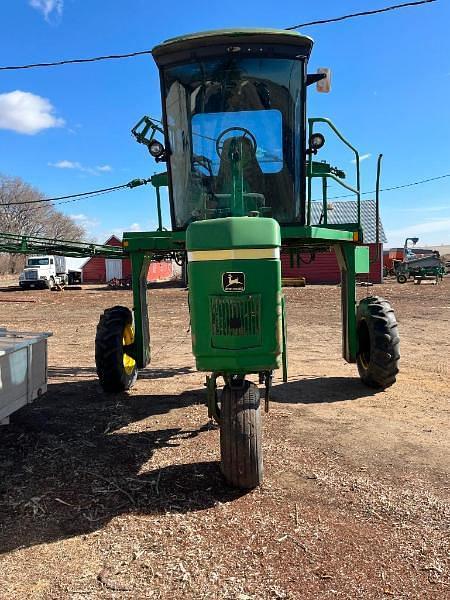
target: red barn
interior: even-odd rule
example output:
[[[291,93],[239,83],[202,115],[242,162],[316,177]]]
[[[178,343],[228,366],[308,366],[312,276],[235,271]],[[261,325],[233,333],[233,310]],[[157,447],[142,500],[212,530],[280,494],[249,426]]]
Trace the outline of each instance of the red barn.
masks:
[[[131,276],[131,262],[129,258],[122,259],[95,257],[95,256],[88,259],[82,267],[82,279],[83,283],[106,283],[114,278],[123,279]],[[147,281],[151,282],[171,280],[173,274],[173,266],[171,261],[162,261],[160,262],[151,262],[148,271]],[[116,236],[112,235],[105,243],[105,245],[116,246],[121,246],[122,242]]]
[[[299,255],[298,261],[295,253],[292,258],[289,253],[283,252],[281,256],[282,264],[282,275],[284,279],[305,277],[307,284],[340,284],[340,272],[335,252],[331,251],[317,253],[312,261],[310,252]],[[361,222],[364,234],[364,241],[369,248],[370,266],[369,281],[373,283],[381,283],[383,275],[382,271],[383,263],[383,244],[386,240],[383,228],[380,221],[380,243],[377,249],[375,225],[375,200],[363,200],[361,204]],[[356,222],[357,206],[357,201],[341,201],[328,204],[329,208],[327,216],[328,224],[349,223]],[[320,224],[322,212],[322,202],[312,202],[311,215],[313,224]],[[367,275],[360,276],[367,281]]]

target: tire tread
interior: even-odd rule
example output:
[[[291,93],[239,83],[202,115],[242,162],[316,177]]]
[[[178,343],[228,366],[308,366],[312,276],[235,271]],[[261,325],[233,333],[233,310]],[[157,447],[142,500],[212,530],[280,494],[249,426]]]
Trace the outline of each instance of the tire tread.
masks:
[[[370,342],[370,360],[367,367],[363,365],[358,353],[357,358],[358,371],[363,382],[371,387],[384,389],[394,384],[399,371],[398,364],[400,357],[399,347],[400,341],[397,323],[394,312],[389,302],[382,297],[372,296],[361,301],[358,306],[357,313],[357,332],[362,321],[366,323],[368,329]]]
[[[127,307],[119,306],[115,306],[104,311],[99,320],[95,341],[95,354],[96,368],[100,383],[104,391],[108,393],[118,393],[130,389],[135,383],[137,376],[137,369],[135,368],[131,374],[126,373],[123,364],[123,332],[126,325],[132,324],[132,313]]]
[[[261,483],[263,475],[261,419],[259,388],[252,382],[244,381],[243,389],[232,389],[227,385],[223,388],[221,399],[220,422],[221,468],[223,474],[228,483],[235,487],[242,489],[251,489],[256,487]]]

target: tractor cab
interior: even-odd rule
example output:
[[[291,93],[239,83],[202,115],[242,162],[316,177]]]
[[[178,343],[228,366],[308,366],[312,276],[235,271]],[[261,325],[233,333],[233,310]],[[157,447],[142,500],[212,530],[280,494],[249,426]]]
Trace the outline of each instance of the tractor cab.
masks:
[[[306,65],[313,43],[311,39],[293,31],[255,30],[221,30],[171,39],[153,49],[153,56],[160,70],[165,140],[164,156],[168,167],[172,225],[175,230],[185,229],[194,221],[234,216],[257,216],[274,218],[281,224],[303,224],[305,220],[305,117]]]

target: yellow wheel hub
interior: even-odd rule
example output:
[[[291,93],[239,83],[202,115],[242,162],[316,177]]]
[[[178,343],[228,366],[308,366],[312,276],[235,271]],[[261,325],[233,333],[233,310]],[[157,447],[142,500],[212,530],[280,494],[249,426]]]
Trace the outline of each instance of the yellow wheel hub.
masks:
[[[136,365],[136,361],[132,357],[128,355],[124,352],[123,355],[123,363],[124,369],[127,375],[131,375]],[[132,325],[126,325],[123,334],[123,345],[131,345],[134,341],[134,331]]]
[[[369,362],[366,357],[366,355],[365,353],[361,353],[359,356],[361,364],[363,367],[363,368],[367,370],[369,367]]]

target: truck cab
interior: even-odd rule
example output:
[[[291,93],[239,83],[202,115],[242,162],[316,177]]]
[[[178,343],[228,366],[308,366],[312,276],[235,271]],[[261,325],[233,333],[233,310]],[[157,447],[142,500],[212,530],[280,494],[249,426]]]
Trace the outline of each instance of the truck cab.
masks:
[[[65,257],[49,255],[41,256],[28,256],[24,269],[19,277],[19,285],[22,289],[41,288],[53,289],[56,285],[64,285],[68,283],[68,276]]]

